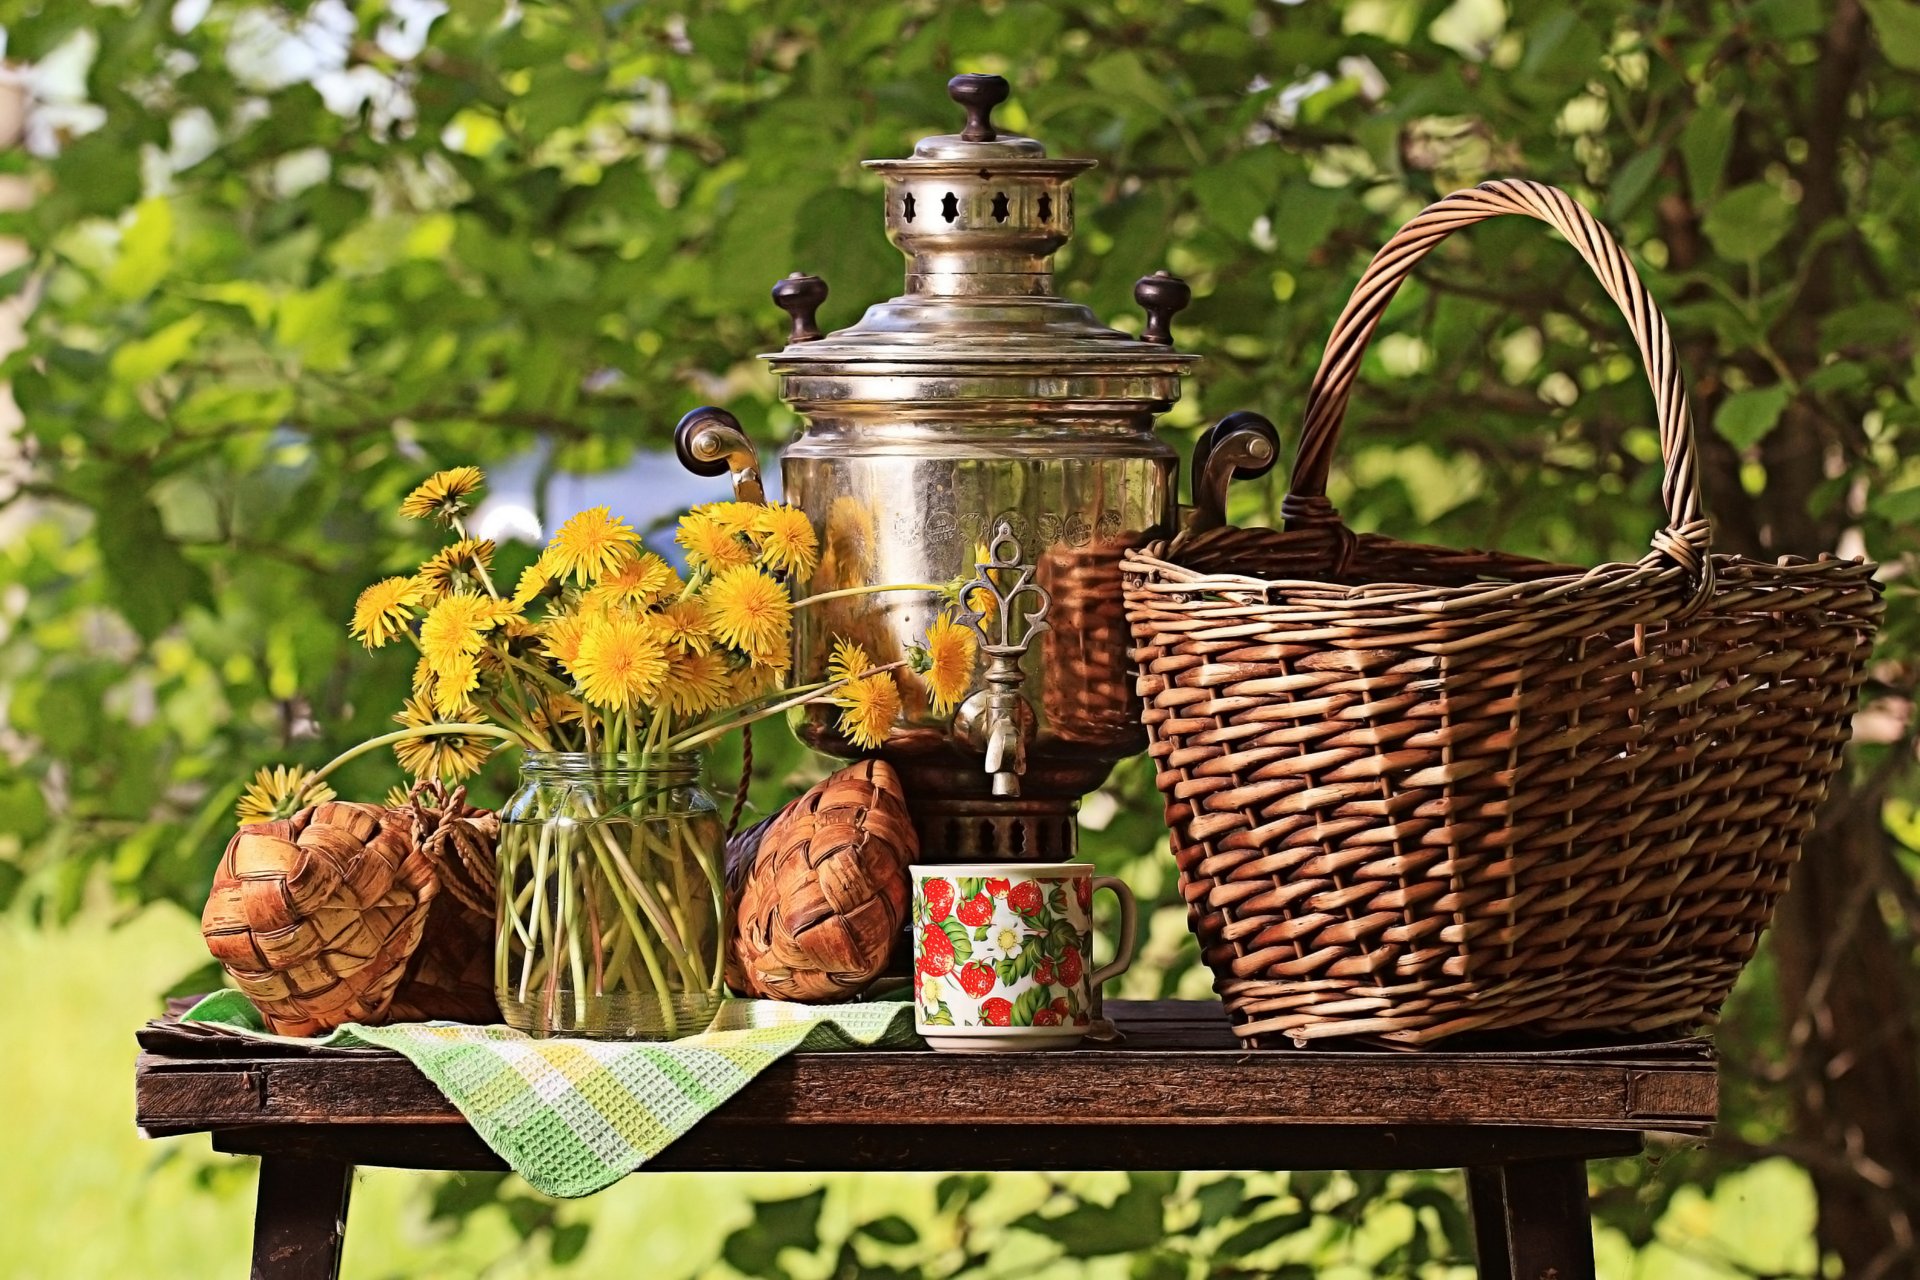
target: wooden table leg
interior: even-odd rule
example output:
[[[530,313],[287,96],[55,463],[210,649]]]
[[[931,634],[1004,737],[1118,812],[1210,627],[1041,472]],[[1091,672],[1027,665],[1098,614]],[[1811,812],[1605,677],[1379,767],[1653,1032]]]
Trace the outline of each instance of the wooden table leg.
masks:
[[[250,1277],[254,1280],[338,1280],[354,1168],[338,1162],[271,1154],[261,1157]]]
[[[1595,1272],[1585,1162],[1576,1158],[1525,1162],[1467,1171],[1479,1274],[1489,1280],[1594,1280]]]

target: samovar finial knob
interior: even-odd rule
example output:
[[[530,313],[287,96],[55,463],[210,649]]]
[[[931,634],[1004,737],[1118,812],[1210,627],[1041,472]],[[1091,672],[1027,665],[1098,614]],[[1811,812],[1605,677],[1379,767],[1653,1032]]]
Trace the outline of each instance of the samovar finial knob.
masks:
[[[1010,86],[1006,79],[998,75],[966,73],[954,76],[948,83],[949,97],[967,111],[967,122],[959,137],[965,142],[993,142],[1000,136],[990,120],[992,110],[1009,98]]]
[[[1133,296],[1147,314],[1147,322],[1141,337],[1142,341],[1169,346],[1173,343],[1171,325],[1173,316],[1188,306],[1192,295],[1190,286],[1183,280],[1162,270],[1141,279],[1136,284]]]
[[[818,340],[824,336],[816,314],[829,295],[828,287],[821,277],[795,272],[774,285],[771,291],[773,302],[791,317],[789,345]]]

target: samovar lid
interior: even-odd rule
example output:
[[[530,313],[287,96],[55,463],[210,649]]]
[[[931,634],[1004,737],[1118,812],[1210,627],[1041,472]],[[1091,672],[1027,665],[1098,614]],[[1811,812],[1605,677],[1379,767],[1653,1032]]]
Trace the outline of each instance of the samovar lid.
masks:
[[[1186,285],[1162,272],[1141,281],[1135,292],[1149,316],[1140,338],[1101,323],[1088,307],[1058,296],[1053,286],[1052,257],[1071,238],[1074,218],[1072,179],[1096,164],[1093,160],[1049,157],[1040,141],[997,128],[990,114],[1009,94],[1008,82],[997,75],[958,75],[948,83],[949,94],[968,116],[961,131],[923,138],[909,158],[865,161],[885,179],[885,233],[908,258],[904,294],[871,306],[854,326],[822,335],[813,318],[828,291],[818,278],[795,274],[774,287],[774,300],[793,316],[791,339],[783,350],[764,357],[790,379],[872,373],[886,366],[907,366],[923,376],[930,364],[978,375],[996,372],[1037,382],[1042,376],[1131,374],[1141,378],[1139,400],[1163,405],[1177,394],[1177,379],[1196,358],[1171,349],[1170,319],[1191,297]],[[912,395],[923,399],[926,386],[916,378]],[[1062,382],[1059,395],[1071,398],[1075,389]]]

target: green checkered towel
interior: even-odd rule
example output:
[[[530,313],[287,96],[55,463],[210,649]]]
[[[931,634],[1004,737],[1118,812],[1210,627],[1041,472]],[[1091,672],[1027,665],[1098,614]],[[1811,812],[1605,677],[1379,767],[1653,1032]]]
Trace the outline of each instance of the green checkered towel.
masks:
[[[706,1032],[673,1042],[649,1043],[533,1038],[501,1026],[484,1027],[442,1023],[343,1026],[318,1043],[338,1047],[379,1047],[403,1054],[452,1101],[486,1143],[537,1190],[559,1197],[593,1194],[640,1167],[775,1061],[791,1052],[873,1047],[918,1047],[910,1002],[891,1001],[817,1007],[761,1000],[727,1000]],[[210,994],[183,1016],[183,1020],[226,1024],[274,1040],[295,1040],[266,1034],[261,1016],[239,991]]]

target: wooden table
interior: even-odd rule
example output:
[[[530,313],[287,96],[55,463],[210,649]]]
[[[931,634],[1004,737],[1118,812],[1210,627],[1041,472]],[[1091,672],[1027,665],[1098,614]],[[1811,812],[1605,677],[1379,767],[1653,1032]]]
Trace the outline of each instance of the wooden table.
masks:
[[[1593,1276],[1585,1161],[1637,1153],[1647,1131],[1705,1134],[1717,1114],[1716,1063],[1705,1041],[1523,1052],[1248,1051],[1237,1046],[1217,1003],[1109,1001],[1122,1041],[1068,1052],[950,1057],[902,1050],[793,1055],[772,1067],[648,1166],[648,1170],[944,1171],[947,1151],[980,1152],[978,1169],[1149,1170],[1466,1169],[1481,1275],[1579,1280]],[[261,1156],[251,1275],[276,1280],[326,1280],[337,1275],[354,1165],[456,1170],[504,1169],[445,1098],[401,1056],[383,1051],[285,1047],[163,1019],[142,1029],[136,1075],[136,1120],[149,1137],[209,1131],[216,1151]]]

